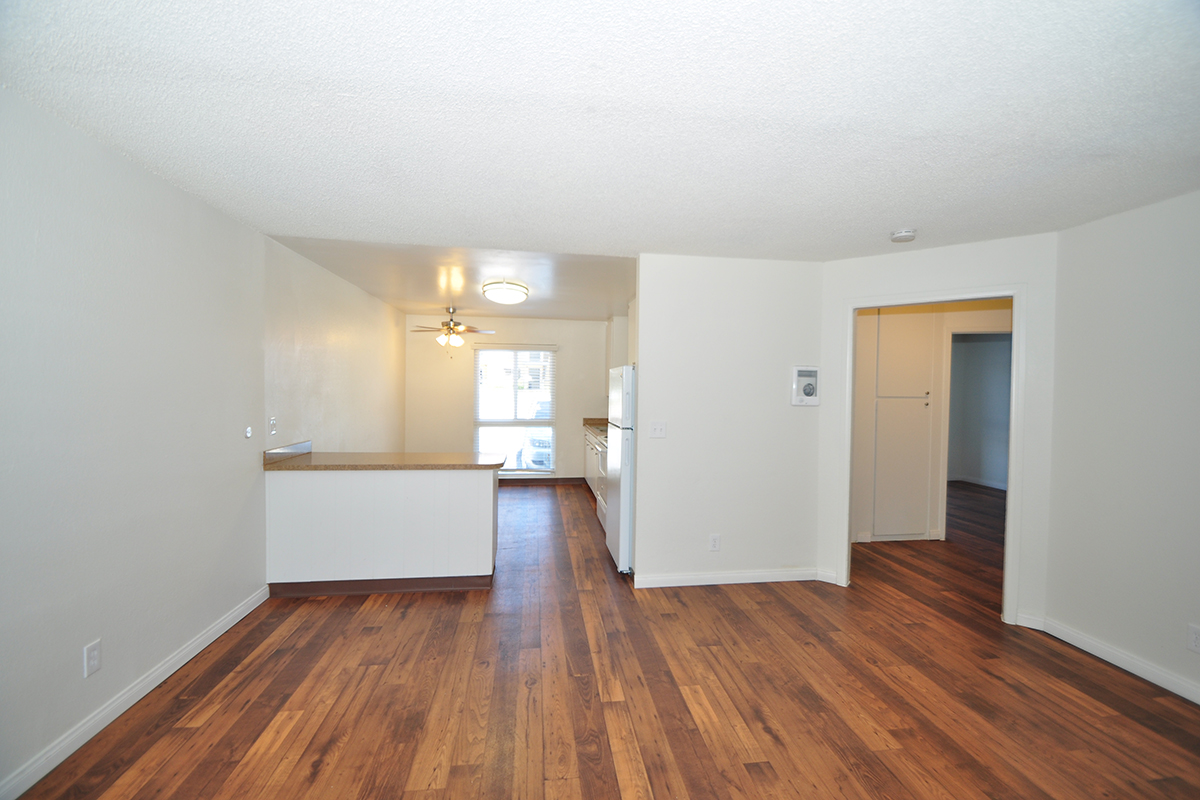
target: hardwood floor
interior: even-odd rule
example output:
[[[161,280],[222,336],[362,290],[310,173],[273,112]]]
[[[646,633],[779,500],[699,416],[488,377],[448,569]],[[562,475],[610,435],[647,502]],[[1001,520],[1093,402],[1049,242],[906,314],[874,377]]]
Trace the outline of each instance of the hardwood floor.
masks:
[[[999,622],[1002,493],[952,486],[947,541],[854,545],[851,588],[813,582],[638,590],[614,571],[586,486],[502,488],[500,559],[492,591],[269,600],[36,785],[29,798],[762,798],[1194,798],[1200,796],[1200,708],[1046,635]]]

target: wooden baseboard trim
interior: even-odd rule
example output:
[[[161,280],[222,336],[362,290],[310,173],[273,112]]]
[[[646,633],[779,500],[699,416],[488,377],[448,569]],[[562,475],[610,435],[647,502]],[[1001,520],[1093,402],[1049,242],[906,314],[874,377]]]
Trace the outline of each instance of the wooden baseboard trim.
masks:
[[[326,581],[268,583],[270,597],[293,598],[324,596],[340,596],[420,592],[434,592],[484,590],[492,587],[492,575],[474,576]]]
[[[586,478],[582,477],[564,478],[506,478],[502,477],[498,480],[501,486],[505,486],[570,485],[582,485],[586,484]]]

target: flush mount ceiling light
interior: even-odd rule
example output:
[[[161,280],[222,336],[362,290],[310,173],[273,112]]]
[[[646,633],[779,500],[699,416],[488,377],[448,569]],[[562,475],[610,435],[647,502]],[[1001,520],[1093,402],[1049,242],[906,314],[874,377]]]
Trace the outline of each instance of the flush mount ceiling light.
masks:
[[[900,229],[902,230],[892,231],[890,238],[893,243],[904,243],[913,241],[915,239],[916,233],[915,229]]]
[[[528,287],[520,283],[502,279],[483,283],[482,292],[486,299],[496,303],[508,305],[520,303],[527,299],[529,292]]]

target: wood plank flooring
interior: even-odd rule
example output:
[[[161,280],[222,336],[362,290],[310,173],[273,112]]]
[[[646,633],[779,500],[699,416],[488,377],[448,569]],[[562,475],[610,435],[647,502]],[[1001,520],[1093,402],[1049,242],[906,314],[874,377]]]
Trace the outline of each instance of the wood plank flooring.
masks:
[[[1166,798],[1200,797],[1200,708],[1039,632],[1003,625],[999,620],[1003,493],[962,485],[950,486],[947,541],[855,544],[851,587],[795,583],[637,590],[611,564],[586,486],[506,487],[500,491],[501,549],[492,591],[269,600],[32,788],[28,798],[556,798]]]

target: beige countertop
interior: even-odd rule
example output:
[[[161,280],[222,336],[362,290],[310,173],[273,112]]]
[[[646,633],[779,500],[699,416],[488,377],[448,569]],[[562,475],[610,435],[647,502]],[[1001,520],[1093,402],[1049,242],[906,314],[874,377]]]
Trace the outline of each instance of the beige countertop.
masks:
[[[583,426],[587,432],[589,431],[599,438],[606,439],[608,434],[608,420],[605,418],[583,418]]]
[[[264,454],[264,471],[365,470],[494,470],[504,466],[505,454],[485,453],[361,453],[339,452],[304,452],[281,458],[272,458]]]

